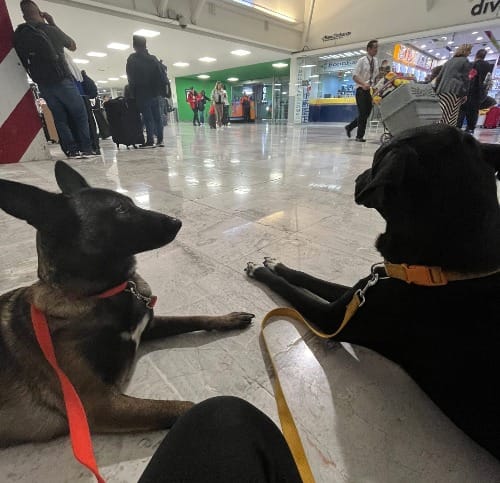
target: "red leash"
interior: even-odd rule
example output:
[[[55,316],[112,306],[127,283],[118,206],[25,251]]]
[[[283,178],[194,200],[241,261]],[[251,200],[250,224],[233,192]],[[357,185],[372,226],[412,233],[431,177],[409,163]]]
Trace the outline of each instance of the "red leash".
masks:
[[[39,345],[45,357],[55,372],[60,382],[65,404],[69,428],[72,447],[75,459],[90,470],[94,475],[98,483],[105,483],[104,478],[100,474],[95,458],[89,427],[84,407],[72,383],[58,365],[50,333],[45,315],[35,306],[31,304],[31,316],[35,335]],[[108,298],[124,291],[128,285],[128,281],[105,292],[97,296],[99,298]]]

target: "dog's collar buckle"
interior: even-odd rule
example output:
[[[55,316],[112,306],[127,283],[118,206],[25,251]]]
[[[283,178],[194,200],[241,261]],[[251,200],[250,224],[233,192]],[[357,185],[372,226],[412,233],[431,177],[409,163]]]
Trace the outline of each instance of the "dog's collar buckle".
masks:
[[[427,286],[442,286],[447,284],[448,282],[446,275],[440,267],[416,265],[398,264],[385,263],[385,269],[388,276],[392,278],[396,278],[405,281],[406,283]]]
[[[127,288],[124,289],[124,291],[130,293],[138,300],[144,303],[148,309],[153,309],[157,301],[157,296],[153,295],[149,296],[146,296],[140,293],[137,288],[137,284],[133,281],[127,281]]]

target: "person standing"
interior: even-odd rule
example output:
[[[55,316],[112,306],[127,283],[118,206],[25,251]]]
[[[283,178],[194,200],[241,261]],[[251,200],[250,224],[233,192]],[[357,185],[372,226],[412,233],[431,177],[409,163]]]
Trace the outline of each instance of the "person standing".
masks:
[[[485,59],[487,53],[486,49],[479,49],[476,54],[474,63],[471,72],[472,77],[470,84],[466,102],[461,107],[457,127],[462,128],[464,118],[467,122],[466,131],[470,133],[474,133],[478,118],[480,106],[487,96],[488,90],[485,81],[487,74],[491,72],[492,67]]]
[[[33,81],[37,83],[40,95],[46,102],[52,113],[62,149],[68,158],[96,155],[92,149],[86,107],[74,82],[71,72],[65,59],[64,50],[76,51],[76,42],[58,28],[52,16],[46,12],[41,12],[36,3],[30,0],[24,0],[19,4],[26,23],[18,26],[14,35],[14,45],[20,59]],[[74,126],[75,136],[70,125]]]
[[[457,48],[453,57],[444,64],[436,79],[436,94],[438,95],[442,113],[442,118],[440,122],[446,124],[453,126],[457,126],[458,118],[461,105],[466,102],[469,88],[469,75],[472,66],[467,58],[470,54],[472,49],[472,44],[464,44]]]
[[[199,112],[199,118],[202,125],[205,123],[204,113],[206,104],[206,102],[211,100],[206,96],[205,90],[201,90],[197,97],[197,104]]]
[[[354,82],[357,84],[356,95],[355,93],[358,112],[358,116],[349,124],[345,126],[345,130],[348,137],[351,138],[351,131],[357,127],[356,141],[361,142],[367,142],[364,138],[367,122],[372,109],[372,104],[371,89],[379,72],[378,61],[376,57],[378,50],[378,40],[370,40],[367,45],[367,55],[359,59],[356,65],[353,77]]]
[[[242,107],[242,111],[244,122],[250,122],[250,100],[247,94],[243,92],[243,95],[240,100],[240,102]]]
[[[223,118],[222,122],[224,126],[228,126],[229,125],[230,115],[229,113],[230,109],[230,105],[228,96],[226,88],[227,87],[223,84],[224,99],[223,112]]]
[[[146,131],[147,138],[145,143],[139,146],[143,148],[155,147],[155,134],[158,147],[164,147],[163,138],[163,126],[158,98],[162,93],[164,89],[164,83],[163,68],[160,64],[157,58],[149,53],[146,47],[146,40],[143,36],[133,35],[133,47],[135,52],[128,57],[126,67],[130,95],[136,99],[137,106],[142,116]]]
[[[197,98],[198,94],[197,93],[194,89],[194,87],[190,87],[189,92],[188,90],[187,100],[193,112],[193,125],[196,126],[200,126],[200,123],[198,115],[199,109],[198,110]]]
[[[217,126],[222,127],[224,108],[224,100],[225,92],[221,82],[217,81],[215,86],[211,94],[211,98],[212,102],[215,107],[216,118]]]

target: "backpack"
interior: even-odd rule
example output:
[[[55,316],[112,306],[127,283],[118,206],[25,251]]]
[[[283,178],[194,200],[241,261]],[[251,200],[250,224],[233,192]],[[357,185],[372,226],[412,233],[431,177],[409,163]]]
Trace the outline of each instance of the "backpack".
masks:
[[[13,41],[16,52],[29,75],[33,81],[39,84],[50,84],[59,82],[64,79],[67,75],[63,67],[65,61],[57,52],[47,34],[41,29],[26,23],[17,27],[14,33]]]

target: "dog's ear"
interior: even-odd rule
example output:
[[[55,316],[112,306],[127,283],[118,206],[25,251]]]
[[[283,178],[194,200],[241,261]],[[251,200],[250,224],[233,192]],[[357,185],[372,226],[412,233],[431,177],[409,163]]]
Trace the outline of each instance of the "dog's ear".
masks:
[[[400,145],[396,147],[382,147],[375,155],[373,166],[360,175],[356,180],[355,193],[355,202],[370,208],[381,209],[384,205],[384,200],[387,190],[393,187],[396,189],[402,185],[405,172],[409,167],[409,164],[416,165],[417,154],[412,148]]]
[[[59,195],[45,191],[34,186],[6,180],[0,180],[0,207],[9,214],[15,217],[26,221],[38,230],[45,230],[52,229],[67,211],[67,204],[62,195]]]
[[[89,188],[90,186],[84,178],[75,170],[66,163],[62,161],[57,161],[55,165],[55,175],[57,183],[63,193],[67,194],[71,194],[79,191],[84,188]]]
[[[492,166],[496,174],[498,179],[500,180],[500,145],[496,144],[490,144],[482,143],[480,144],[482,155],[484,160]]]

